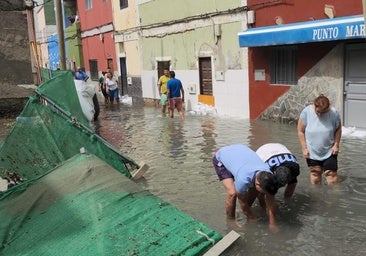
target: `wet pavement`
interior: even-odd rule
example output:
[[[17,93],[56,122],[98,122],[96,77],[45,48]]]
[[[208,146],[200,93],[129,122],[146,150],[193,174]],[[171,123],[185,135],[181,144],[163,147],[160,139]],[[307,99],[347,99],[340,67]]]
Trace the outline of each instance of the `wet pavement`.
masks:
[[[343,137],[340,144],[339,166],[340,184],[333,187],[323,186],[310,186],[309,175],[305,162],[302,157],[295,126],[267,121],[253,121],[228,118],[186,114],[186,119],[182,122],[177,115],[174,119],[161,116],[160,109],[155,107],[129,106],[122,104],[118,106],[101,105],[101,113],[98,121],[92,125],[100,135],[119,148],[138,163],[142,161],[149,165],[150,169],[138,183],[154,194],[224,235],[233,229],[242,236],[223,255],[364,255],[366,251],[364,244],[366,237],[366,175],[363,164],[365,157],[366,138]],[[270,142],[278,142],[287,146],[298,159],[301,167],[298,186],[292,199],[286,202],[283,198],[283,187],[276,196],[278,224],[281,232],[274,234],[270,232],[265,214],[256,203],[252,209],[260,218],[257,224],[247,224],[244,214],[237,208],[237,225],[233,226],[226,223],[224,202],[225,192],[216,175],[212,165],[212,155],[215,150],[223,146],[235,143],[243,143],[255,150],[261,145]],[[0,141],[4,138],[12,120],[0,119]]]

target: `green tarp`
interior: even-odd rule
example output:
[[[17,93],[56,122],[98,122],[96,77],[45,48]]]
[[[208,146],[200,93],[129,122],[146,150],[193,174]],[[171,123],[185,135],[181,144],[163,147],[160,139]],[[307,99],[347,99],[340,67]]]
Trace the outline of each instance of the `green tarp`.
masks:
[[[83,115],[70,71],[60,71],[37,88],[36,95],[31,97],[5,140],[0,146],[0,176],[5,179],[14,178],[17,182],[5,191],[0,193],[0,255],[155,255],[200,255],[221,239],[221,235],[140,187],[131,180],[131,171],[140,168],[136,163],[94,132]],[[79,154],[81,148],[85,149],[88,154]]]
[[[0,255],[26,255],[30,256],[51,255],[147,255],[201,255],[223,237],[219,234],[145,190],[95,156],[86,154],[79,154],[68,160],[62,165],[28,186],[26,190],[10,196],[3,200],[0,205],[0,239],[1,243]]]

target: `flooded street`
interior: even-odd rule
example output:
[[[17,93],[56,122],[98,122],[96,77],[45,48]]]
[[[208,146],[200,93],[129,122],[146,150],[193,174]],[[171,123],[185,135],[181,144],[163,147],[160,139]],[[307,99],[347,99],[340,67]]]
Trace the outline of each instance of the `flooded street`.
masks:
[[[366,225],[366,173],[364,169],[366,138],[343,137],[340,144],[339,166],[340,184],[334,187],[322,186],[310,186],[309,175],[305,161],[302,157],[295,125],[281,124],[270,121],[254,121],[185,114],[186,118],[183,122],[178,118],[161,117],[160,108],[137,106],[101,106],[101,114],[94,128],[100,135],[113,144],[138,163],[143,161],[149,165],[150,169],[138,183],[154,194],[224,235],[233,229],[242,236],[222,255],[366,255]],[[277,216],[280,232],[273,235],[268,229],[267,218],[258,205],[254,205],[253,210],[260,218],[257,224],[247,224],[244,214],[237,208],[237,226],[227,226],[224,206],[225,192],[219,181],[212,165],[212,156],[214,151],[223,146],[235,143],[246,144],[255,150],[263,143],[278,142],[287,146],[298,159],[301,167],[298,186],[291,201],[284,201],[283,196],[284,188],[280,189],[276,197],[278,211]],[[2,141],[10,128],[8,120],[0,119],[0,141]]]

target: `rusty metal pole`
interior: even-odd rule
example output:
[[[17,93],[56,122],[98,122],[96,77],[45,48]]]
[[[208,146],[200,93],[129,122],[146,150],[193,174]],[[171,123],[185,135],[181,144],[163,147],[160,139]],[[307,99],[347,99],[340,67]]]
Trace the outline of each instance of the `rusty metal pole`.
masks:
[[[35,30],[34,17],[34,11],[33,13],[34,7],[34,2],[32,1],[28,1],[26,7],[27,20],[28,28],[28,32],[30,47],[32,71],[33,77],[35,84],[39,85],[41,82],[41,75],[39,61],[38,51],[37,47]],[[35,74],[37,78],[35,80]]]
[[[366,0],[362,0],[363,9],[364,21],[365,29],[366,27]]]
[[[56,14],[56,19],[58,38],[59,48],[60,64],[60,68],[61,70],[65,70],[66,69],[66,65],[65,46],[64,27],[62,11],[62,0],[56,0],[56,6],[55,4]]]

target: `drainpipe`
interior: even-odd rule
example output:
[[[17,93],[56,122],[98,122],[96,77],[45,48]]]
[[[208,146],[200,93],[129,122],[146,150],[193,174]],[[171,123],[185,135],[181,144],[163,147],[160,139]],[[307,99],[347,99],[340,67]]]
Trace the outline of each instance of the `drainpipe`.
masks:
[[[31,56],[32,73],[33,75],[37,74],[37,80],[33,77],[35,84],[39,85],[41,82],[41,77],[38,52],[36,41],[35,28],[34,19],[34,15],[33,11],[34,7],[34,1],[32,0],[27,0],[29,1],[24,1],[24,2],[26,9],[28,32],[30,47]]]
[[[364,22],[366,28],[366,0],[362,0],[363,8]]]
[[[66,63],[65,48],[64,29],[63,19],[62,10],[62,0],[55,0],[56,4],[55,3],[56,15],[56,19],[58,38],[59,48],[60,64],[60,68],[61,70],[65,70],[66,68]]]

